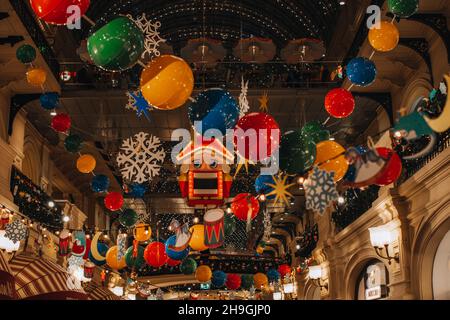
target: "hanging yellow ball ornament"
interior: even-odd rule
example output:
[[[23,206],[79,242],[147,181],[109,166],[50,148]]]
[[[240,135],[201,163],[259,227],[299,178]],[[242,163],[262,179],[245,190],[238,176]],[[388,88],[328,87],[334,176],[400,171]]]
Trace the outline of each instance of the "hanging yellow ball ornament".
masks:
[[[329,140],[327,141],[322,141],[316,145],[316,159],[314,165],[319,167],[322,171],[323,170],[330,172],[335,172],[334,180],[337,182],[341,180],[345,175],[348,169],[348,163],[346,159],[344,154],[345,150],[341,145],[334,141]]]
[[[373,48],[377,51],[384,52],[388,52],[396,48],[399,42],[400,35],[397,27],[393,23],[386,21],[381,21],[380,28],[374,27],[370,29],[368,37],[370,43]]]
[[[142,242],[148,241],[151,237],[152,234],[150,226],[148,224],[140,223],[135,225],[134,232],[133,230],[135,240]]]
[[[88,154],[84,154],[78,158],[76,165],[79,172],[87,174],[93,172],[96,166],[96,161],[94,157],[92,155]]]
[[[126,267],[126,265],[125,254],[119,261],[118,258],[118,246],[114,246],[110,248],[109,248],[106,254],[106,261],[108,266],[114,270],[120,270]]]
[[[205,244],[204,227],[205,226],[201,224],[197,224],[190,228],[190,232],[193,234],[189,243],[190,247],[195,251],[204,251],[208,249],[208,248]]]
[[[209,282],[212,276],[212,272],[209,266],[204,265],[197,267],[195,274],[196,279],[201,283],[204,283]]]
[[[44,69],[40,68],[33,68],[29,70],[28,70],[26,74],[27,82],[32,85],[35,86],[41,86],[45,83],[46,79],[46,72]]]
[[[164,110],[171,110],[181,107],[190,97],[194,87],[194,78],[192,70],[189,66],[183,59],[170,55],[163,55],[151,61],[141,74],[140,83],[141,87],[141,91],[144,97],[150,105],[157,109]]]
[[[265,274],[261,273],[256,273],[258,274],[255,274],[253,278],[254,278],[254,285],[256,289],[261,289],[268,285],[269,281],[267,276]]]

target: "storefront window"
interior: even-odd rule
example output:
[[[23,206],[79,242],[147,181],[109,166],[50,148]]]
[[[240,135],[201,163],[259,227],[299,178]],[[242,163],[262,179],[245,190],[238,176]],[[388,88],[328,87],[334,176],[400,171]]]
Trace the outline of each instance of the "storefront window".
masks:
[[[387,286],[389,282],[388,276],[388,272],[383,262],[377,260],[373,260],[366,265],[361,273],[357,282],[356,291],[356,295],[355,293],[356,300],[377,300],[384,299],[388,298],[388,288]]]

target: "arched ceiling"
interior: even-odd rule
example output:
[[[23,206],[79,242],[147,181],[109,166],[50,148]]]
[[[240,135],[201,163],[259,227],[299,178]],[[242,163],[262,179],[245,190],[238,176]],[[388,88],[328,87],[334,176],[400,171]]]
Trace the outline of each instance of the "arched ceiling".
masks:
[[[145,13],[147,17],[162,22],[162,35],[172,44],[204,36],[224,40],[236,40],[250,35],[272,39],[275,43],[282,45],[291,39],[300,38],[319,38],[326,42],[329,40],[339,12],[339,3],[335,0],[270,0],[258,1],[257,6],[254,0],[156,0],[152,1],[142,0],[99,0],[92,3],[87,15],[95,21],[104,22],[118,14],[131,14],[135,16]],[[86,30],[82,33],[86,36]]]

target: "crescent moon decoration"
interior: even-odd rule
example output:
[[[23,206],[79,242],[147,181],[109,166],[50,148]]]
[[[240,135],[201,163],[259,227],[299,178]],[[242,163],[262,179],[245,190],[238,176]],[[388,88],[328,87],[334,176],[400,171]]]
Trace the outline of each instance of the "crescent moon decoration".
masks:
[[[106,256],[102,256],[98,251],[98,243],[99,239],[102,234],[102,232],[97,232],[94,236],[91,243],[91,251],[92,257],[96,260],[100,262],[102,262],[106,260]]]
[[[428,145],[423,149],[419,152],[408,156],[403,156],[401,157],[405,160],[411,160],[420,158],[425,156],[429,154],[433,149],[436,144],[437,140],[437,138],[435,134],[434,133],[429,135],[430,139],[430,141]]]
[[[444,75],[444,79],[446,83],[447,87],[447,98],[446,103],[441,114],[438,118],[434,119],[431,119],[426,116],[423,116],[428,125],[436,132],[442,133],[443,132],[447,131],[450,127],[450,103],[449,96],[450,76],[448,75]]]

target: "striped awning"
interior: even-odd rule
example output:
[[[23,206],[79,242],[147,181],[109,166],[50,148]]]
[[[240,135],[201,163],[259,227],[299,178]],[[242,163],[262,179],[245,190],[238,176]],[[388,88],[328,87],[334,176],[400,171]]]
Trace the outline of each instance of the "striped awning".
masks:
[[[14,278],[12,272],[8,263],[9,257],[0,249],[0,300],[9,300],[15,298],[15,293]]]
[[[57,300],[69,300],[73,299],[80,300],[87,300],[86,293],[82,290],[71,290],[69,286],[71,282],[68,272],[60,266],[46,259],[26,254],[21,254],[14,257],[10,263],[12,274],[15,278],[15,286],[18,299],[34,299]]]
[[[120,298],[107,288],[103,287],[100,285],[92,281],[90,282],[89,282],[85,288],[84,288],[88,296],[88,300],[121,300]]]

